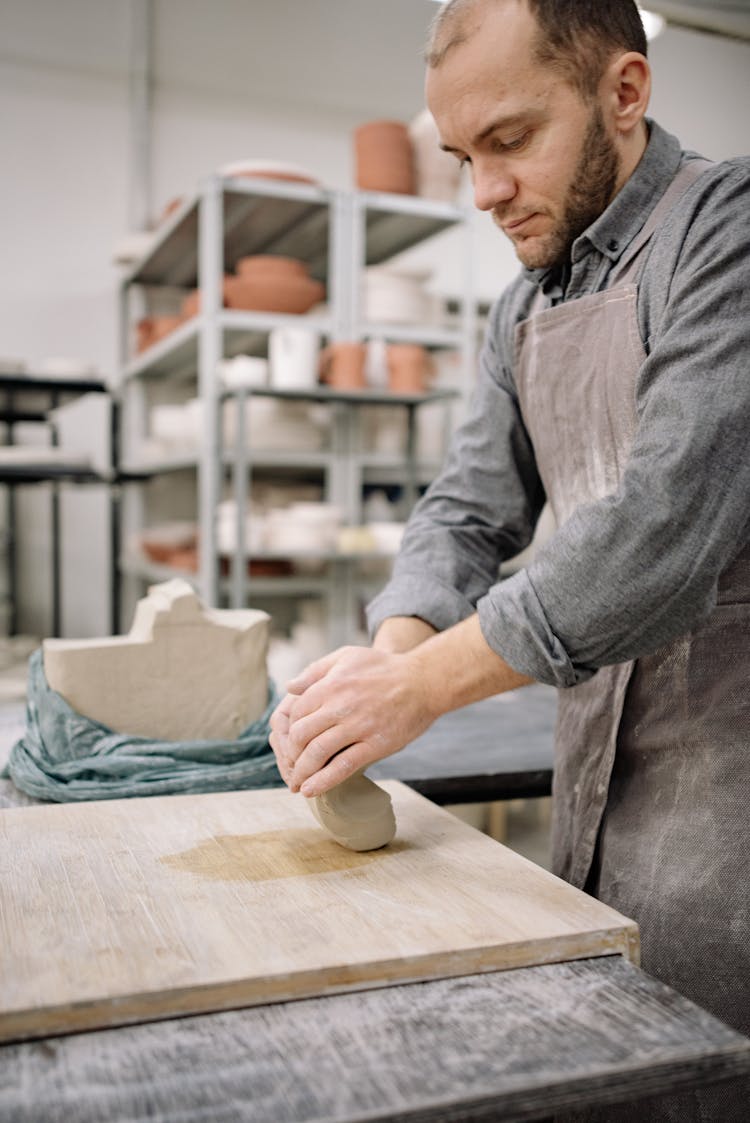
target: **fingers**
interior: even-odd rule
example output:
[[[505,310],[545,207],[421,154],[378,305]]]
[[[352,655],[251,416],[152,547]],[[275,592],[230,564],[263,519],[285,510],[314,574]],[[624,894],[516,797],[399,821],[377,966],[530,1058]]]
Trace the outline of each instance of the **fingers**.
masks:
[[[320,795],[335,787],[372,762],[373,756],[371,748],[368,744],[360,742],[350,746],[344,751],[335,756],[324,768],[315,773],[313,777],[306,779],[299,789],[305,797],[310,798]]]
[[[270,719],[271,733],[269,737],[269,743],[276,756],[278,768],[284,782],[289,784],[297,753],[291,753],[289,742],[290,709],[296,699],[294,695],[287,694],[274,711]]]
[[[346,729],[338,725],[330,728],[318,735],[308,742],[294,764],[292,771],[290,787],[292,791],[298,791],[307,780],[316,773],[322,770],[331,762],[333,757],[352,746],[353,737],[347,733]]]
[[[287,684],[287,691],[293,695],[301,695],[311,686],[319,681],[337,661],[342,649],[340,649],[310,664],[298,675]]]
[[[294,791],[299,790],[299,784],[317,769],[323,767],[333,754],[350,744],[355,738],[347,732],[345,724],[347,712],[340,708],[325,705],[326,690],[311,688],[302,696],[287,693],[270,718],[271,734],[268,741],[276,756],[279,770],[285,783]],[[303,755],[304,759],[301,769],[293,777],[292,773]]]

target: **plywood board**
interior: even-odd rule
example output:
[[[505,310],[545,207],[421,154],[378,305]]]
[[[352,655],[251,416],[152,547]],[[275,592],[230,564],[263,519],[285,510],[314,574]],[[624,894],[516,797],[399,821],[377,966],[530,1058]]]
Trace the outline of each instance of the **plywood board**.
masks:
[[[382,784],[391,793],[398,823],[397,839],[385,849],[361,855],[341,848],[316,825],[302,797],[283,789],[16,808],[0,812],[0,1040],[20,1039],[370,987],[616,953],[638,960],[638,933],[635,924],[471,828],[396,781]]]

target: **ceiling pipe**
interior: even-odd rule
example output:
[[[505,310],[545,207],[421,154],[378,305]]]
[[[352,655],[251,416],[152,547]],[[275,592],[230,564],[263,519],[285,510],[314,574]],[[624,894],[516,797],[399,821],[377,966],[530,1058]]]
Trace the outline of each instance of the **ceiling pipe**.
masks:
[[[152,151],[153,79],[153,37],[154,7],[153,0],[130,0],[129,108],[129,142],[128,227],[132,232],[151,229],[153,216]]]

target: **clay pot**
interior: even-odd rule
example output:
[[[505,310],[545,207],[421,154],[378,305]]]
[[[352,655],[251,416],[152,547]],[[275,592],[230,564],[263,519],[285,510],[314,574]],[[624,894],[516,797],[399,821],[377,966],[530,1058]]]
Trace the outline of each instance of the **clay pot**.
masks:
[[[179,327],[183,321],[180,315],[154,316],[151,321],[152,325],[151,336],[152,342],[156,342],[164,338]]]
[[[175,553],[187,550],[194,550],[197,544],[197,534],[194,528],[177,524],[173,524],[160,528],[153,528],[142,533],[140,540],[140,546],[143,553],[149,560],[159,564],[170,564]]]
[[[187,320],[199,314],[201,310],[201,294],[199,289],[193,289],[183,300],[181,306],[181,316],[182,320]],[[227,304],[225,294],[222,301],[223,307]],[[225,278],[224,283],[225,285],[228,278]]]
[[[221,176],[269,179],[278,181],[316,185],[320,182],[305,169],[293,164],[274,161],[254,159],[235,161],[222,165],[218,170]]]
[[[340,341],[330,345],[321,352],[320,361],[321,378],[332,388],[344,390],[358,390],[366,387],[365,366],[367,351],[365,343]]]
[[[135,348],[137,355],[145,350],[154,342],[153,331],[153,319],[150,317],[145,317],[135,322],[136,336]]]
[[[407,126],[398,121],[373,121],[359,126],[354,133],[355,167],[355,180],[358,187],[364,190],[408,194],[414,194],[416,188],[413,150]]]
[[[198,568],[198,552],[197,547],[193,548],[189,548],[174,550],[166,563],[173,568],[193,572],[197,572]]]
[[[174,197],[165,206],[162,211],[159,218],[159,223],[163,222],[178,209],[181,207],[184,201],[182,197]]]
[[[388,379],[389,388],[393,393],[408,394],[418,394],[426,391],[430,370],[430,358],[424,347],[415,344],[404,343],[389,345],[387,349]]]
[[[164,338],[172,331],[179,327],[183,321],[182,316],[157,316],[153,317],[144,317],[136,322],[136,330],[135,353],[139,354],[160,340]]]
[[[276,275],[272,273],[256,277],[247,275],[227,278],[224,287],[225,300],[228,308],[296,314],[303,314],[324,298],[326,286],[305,276],[287,275]]]
[[[273,255],[255,255],[239,259],[236,266],[236,272],[241,278],[303,276],[308,277],[308,269],[304,262],[293,258]]]

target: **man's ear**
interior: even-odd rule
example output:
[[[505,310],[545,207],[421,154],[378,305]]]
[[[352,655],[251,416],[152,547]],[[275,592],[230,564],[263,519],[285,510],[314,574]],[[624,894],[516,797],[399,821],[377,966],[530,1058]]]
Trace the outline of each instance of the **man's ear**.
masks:
[[[615,129],[622,134],[630,134],[639,125],[646,113],[651,93],[651,71],[648,61],[642,54],[635,52],[627,52],[619,56],[611,62],[602,79],[601,89],[610,113],[610,118]]]

